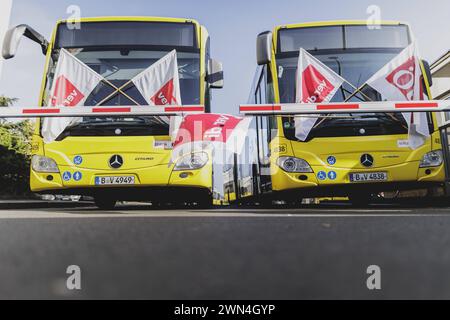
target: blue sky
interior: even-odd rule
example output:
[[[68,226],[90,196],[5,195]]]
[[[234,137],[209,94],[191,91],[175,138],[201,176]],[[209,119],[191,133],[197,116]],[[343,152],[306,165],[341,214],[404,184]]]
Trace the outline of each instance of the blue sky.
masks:
[[[143,0],[14,0],[11,25],[27,23],[49,38],[55,20],[68,17],[66,11],[69,5],[78,5],[81,9],[82,16],[132,15],[164,16],[194,18],[207,27],[212,39],[212,54],[214,58],[223,61],[225,70],[225,89],[214,91],[213,112],[237,113],[239,103],[245,103],[249,92],[254,71],[256,67],[255,56],[255,38],[258,33],[272,28],[276,25],[291,23],[324,20],[355,19],[368,19],[367,6],[378,5],[381,10],[381,19],[409,21],[418,40],[422,56],[431,62],[450,48],[450,38],[448,37],[450,12],[450,0],[419,1],[413,0],[370,0],[323,0],[319,1],[291,0],[266,1],[262,0],[232,0],[210,1],[168,0],[161,1]],[[37,101],[44,63],[44,59],[37,46],[27,41],[23,41],[16,59],[5,62],[2,77],[0,81],[0,93],[20,98],[20,105],[35,105]]]

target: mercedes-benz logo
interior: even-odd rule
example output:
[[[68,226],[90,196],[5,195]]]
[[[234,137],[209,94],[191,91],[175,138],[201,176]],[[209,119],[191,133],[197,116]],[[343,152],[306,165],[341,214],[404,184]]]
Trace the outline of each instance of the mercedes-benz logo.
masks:
[[[374,157],[369,154],[363,154],[361,157],[360,161],[363,166],[368,167],[372,167],[374,163]]]
[[[113,155],[109,160],[109,164],[111,168],[115,169],[119,169],[123,164],[124,163],[123,158],[119,155]]]

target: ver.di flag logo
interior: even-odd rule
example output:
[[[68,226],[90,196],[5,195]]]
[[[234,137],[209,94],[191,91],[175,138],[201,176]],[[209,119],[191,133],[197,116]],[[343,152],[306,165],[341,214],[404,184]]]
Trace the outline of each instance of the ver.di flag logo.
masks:
[[[416,71],[416,65],[414,60],[415,59],[411,57],[404,63],[398,67],[391,73],[386,77],[386,81],[397,88],[402,95],[403,93],[405,100],[413,100],[414,96],[415,77]]]
[[[174,95],[174,83],[173,79],[170,79],[151,99],[151,101],[156,105],[170,105],[175,104],[177,103],[177,99]]]
[[[331,94],[335,89],[335,86],[312,65],[310,65],[302,72],[302,101],[300,102],[307,103],[318,103],[328,101]]]
[[[320,61],[311,55],[304,49],[300,48],[298,65],[297,70],[296,93],[296,103],[316,103],[329,102],[333,97],[345,81],[345,80]],[[299,140],[304,141],[308,137],[309,133],[317,121],[318,117],[303,117],[295,117],[295,135]]]
[[[83,93],[71,82],[65,76],[61,75],[61,76],[57,78],[54,92],[51,101],[51,106],[64,106],[69,107],[79,105],[80,101],[84,99]]]

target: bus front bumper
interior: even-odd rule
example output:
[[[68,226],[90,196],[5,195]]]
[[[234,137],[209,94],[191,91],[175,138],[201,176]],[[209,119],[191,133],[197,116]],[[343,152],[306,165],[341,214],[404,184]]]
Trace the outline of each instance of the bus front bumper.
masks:
[[[31,169],[30,178],[30,186],[32,191],[38,193],[65,194],[95,196],[100,193],[107,193],[116,198],[122,200],[149,200],[154,199],[158,200],[170,195],[178,200],[183,197],[189,199],[193,199],[190,197],[210,195],[212,188],[212,170],[210,165],[197,170],[177,171],[167,165],[154,166],[156,167],[127,170],[114,171],[106,170],[94,170],[75,167],[63,166],[59,166],[60,173],[44,173],[36,172]],[[96,184],[96,177],[134,177],[134,184],[126,185],[100,185]]]
[[[339,168],[324,166],[312,166],[314,173],[288,173],[282,170],[277,166],[272,174],[272,188],[274,192],[282,192],[295,193],[313,197],[320,196],[345,196],[353,192],[378,192],[400,190],[407,190],[425,188],[432,186],[443,185],[445,178],[444,164],[437,167],[423,168],[419,168],[419,162],[408,162],[393,166],[365,169]],[[350,182],[350,173],[378,173],[383,172],[387,174],[387,180],[380,182]]]

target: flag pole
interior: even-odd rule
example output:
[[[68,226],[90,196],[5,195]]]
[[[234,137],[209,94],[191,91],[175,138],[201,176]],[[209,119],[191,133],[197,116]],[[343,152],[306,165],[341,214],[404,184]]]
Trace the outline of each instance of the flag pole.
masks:
[[[129,99],[137,105],[139,105],[139,103],[129,96],[124,92],[121,90],[123,89],[131,83],[132,83],[132,80],[130,80],[119,88],[117,87],[112,83],[106,79],[103,80],[103,81],[115,89],[117,90],[115,91],[98,103],[97,106],[99,106],[101,105],[110,99],[119,92]],[[161,124],[165,123],[164,120],[160,119],[160,117],[156,117]]]
[[[122,92],[122,88],[125,88],[130,82],[130,81],[126,83],[123,87],[119,88],[118,88],[112,83],[109,80],[105,79],[104,80],[105,82],[122,94],[137,105],[139,105],[139,103],[132,98],[132,97],[128,95],[123,91]]]
[[[346,81],[355,91],[349,97],[348,96],[344,102],[348,102],[348,101],[359,93],[361,93],[362,96],[369,101],[373,101],[373,99],[372,99],[365,94],[361,91],[367,84],[365,83],[361,86],[358,88],[346,80]]]
[[[100,106],[101,105],[112,98],[113,97],[118,93],[120,93],[122,94],[129,99],[134,103],[137,105],[139,105],[139,103],[134,100],[134,99],[130,97],[124,92],[121,90],[123,89],[131,83],[132,81],[130,80],[119,88],[107,80],[105,79],[101,80],[115,89],[115,91],[113,92],[97,104],[97,106]]]

